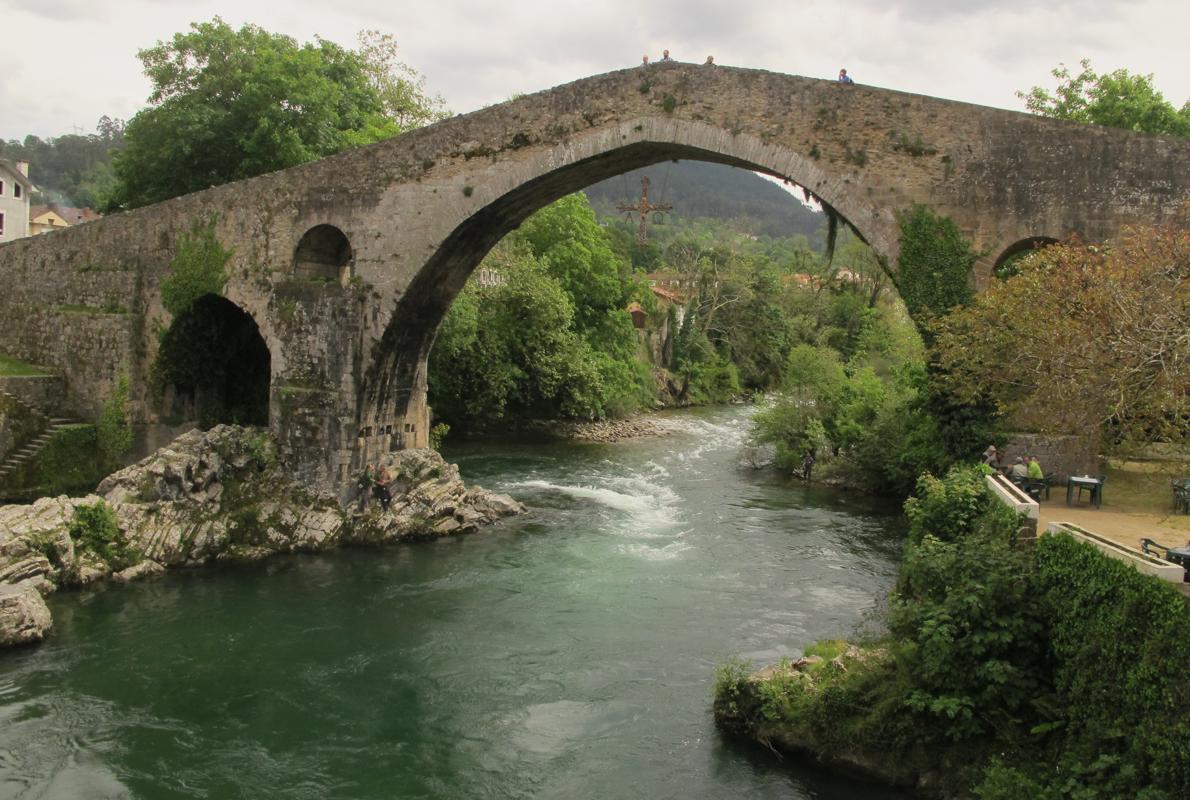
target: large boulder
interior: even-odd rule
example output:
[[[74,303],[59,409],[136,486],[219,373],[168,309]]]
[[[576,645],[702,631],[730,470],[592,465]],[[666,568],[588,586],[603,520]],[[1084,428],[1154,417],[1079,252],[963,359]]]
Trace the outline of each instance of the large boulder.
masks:
[[[393,474],[391,507],[384,512],[376,501],[348,512],[332,496],[315,494],[292,481],[278,466],[274,445],[265,431],[221,425],[205,432],[193,430],[145,459],[105,478],[94,494],[81,498],[43,498],[27,506],[0,506],[0,586],[21,586],[19,596],[50,592],[57,586],[84,586],[103,579],[126,583],[169,568],[214,562],[254,560],[285,552],[324,550],[342,543],[385,543],[472,531],[501,517],[525,512],[523,506],[510,498],[463,484],[457,469],[432,450],[408,450],[387,454],[382,462]],[[43,602],[9,600],[13,641],[24,640],[49,619]],[[79,506],[107,505],[79,516]]]
[[[525,513],[525,507],[510,497],[489,492],[478,486],[467,487],[460,477],[457,466],[446,462],[436,451],[429,449],[409,449],[386,454],[376,466],[388,468],[392,479],[391,488],[393,499],[387,512],[382,511],[377,500],[370,500],[368,510],[356,516],[346,537],[353,542],[374,544],[471,532],[502,517]]]
[[[52,617],[40,593],[32,583],[15,584],[0,585],[0,646],[8,646],[34,643],[43,640],[52,626]]]

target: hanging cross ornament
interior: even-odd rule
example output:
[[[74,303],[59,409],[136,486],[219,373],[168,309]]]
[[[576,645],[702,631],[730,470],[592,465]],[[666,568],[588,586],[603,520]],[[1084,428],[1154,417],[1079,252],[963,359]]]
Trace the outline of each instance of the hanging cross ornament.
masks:
[[[640,245],[645,245],[648,239],[647,228],[649,212],[660,212],[672,210],[672,204],[650,204],[648,195],[650,180],[646,175],[641,177],[641,196],[638,202],[634,204],[620,204],[616,207],[627,214],[639,214],[639,226],[637,240]]]

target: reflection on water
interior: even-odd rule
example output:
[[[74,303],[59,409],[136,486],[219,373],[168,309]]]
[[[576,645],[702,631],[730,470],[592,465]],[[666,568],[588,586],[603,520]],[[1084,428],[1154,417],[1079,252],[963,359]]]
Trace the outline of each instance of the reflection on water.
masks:
[[[565,798],[895,797],[781,761],[768,752],[723,740],[713,728],[708,705],[715,666],[736,653],[760,662],[796,655],[813,639],[848,634],[890,586],[899,549],[896,516],[878,502],[803,486],[737,466],[746,429],[746,409],[675,413],[675,435],[614,445],[470,443],[447,452],[468,479],[519,497],[532,512],[480,534],[423,545],[280,559],[252,567],[198,570],[128,587],[54,596],[55,634],[44,647],[0,654],[0,797]]]

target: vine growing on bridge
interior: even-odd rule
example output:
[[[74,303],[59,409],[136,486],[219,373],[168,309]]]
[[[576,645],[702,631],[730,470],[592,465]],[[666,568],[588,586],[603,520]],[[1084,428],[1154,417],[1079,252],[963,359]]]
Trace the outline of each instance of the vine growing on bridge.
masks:
[[[939,316],[958,306],[967,305],[973,295],[968,278],[976,261],[980,256],[962,236],[954,222],[923,205],[914,204],[911,208],[899,214],[901,248],[897,266],[897,287],[910,314],[920,322]]]
[[[174,256],[170,263],[170,273],[161,283],[162,304],[176,319],[201,297],[207,294],[222,295],[228,279],[225,267],[234,252],[221,246],[215,235],[216,216],[212,216],[205,222],[197,222],[188,234],[184,234],[180,239]]]

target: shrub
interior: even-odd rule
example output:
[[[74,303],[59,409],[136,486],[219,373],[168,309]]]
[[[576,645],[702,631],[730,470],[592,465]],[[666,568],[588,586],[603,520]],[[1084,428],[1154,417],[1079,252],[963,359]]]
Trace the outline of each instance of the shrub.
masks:
[[[196,223],[189,233],[181,237],[175,254],[170,263],[170,274],[161,281],[162,304],[175,318],[188,309],[195,300],[207,294],[221,295],[228,279],[225,267],[233,252],[222,248],[215,236],[214,229],[217,220],[213,217],[205,223]]]
[[[75,545],[76,550],[95,555],[108,565],[113,571],[119,571],[140,561],[143,555],[125,540],[118,527],[113,510],[103,500],[91,505],[80,505],[75,508],[73,517],[68,527],[69,534]]]

